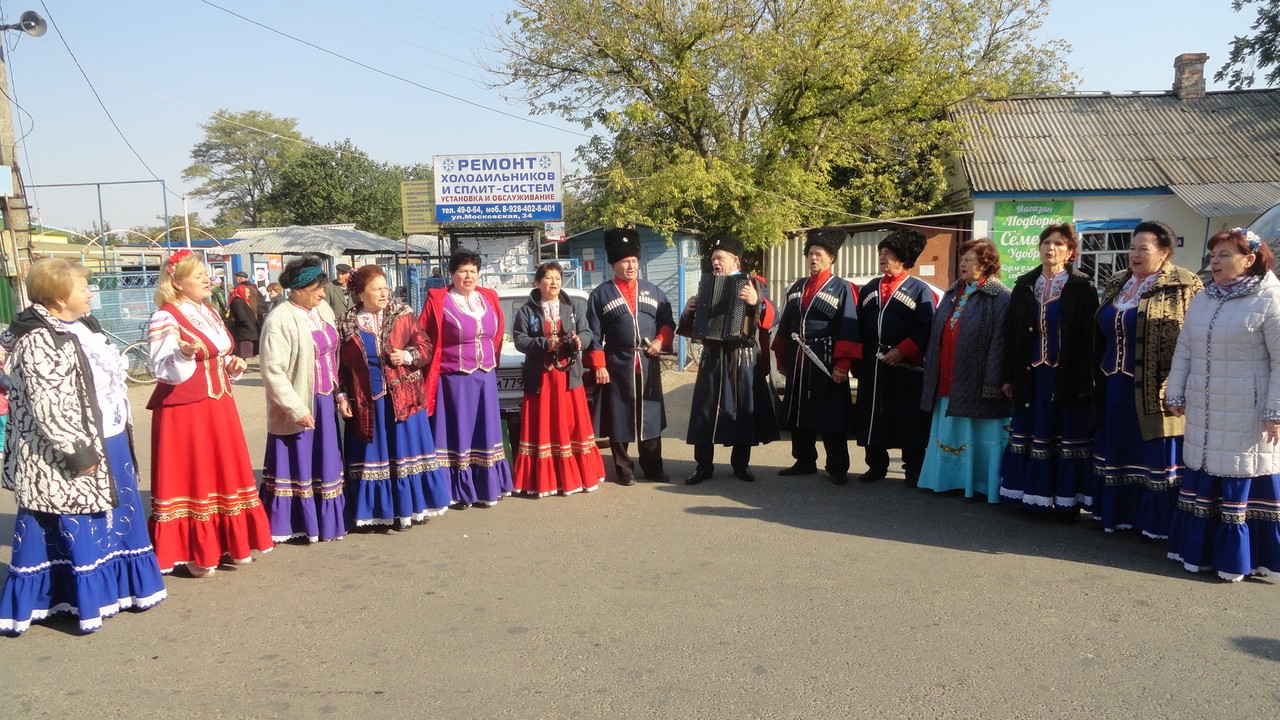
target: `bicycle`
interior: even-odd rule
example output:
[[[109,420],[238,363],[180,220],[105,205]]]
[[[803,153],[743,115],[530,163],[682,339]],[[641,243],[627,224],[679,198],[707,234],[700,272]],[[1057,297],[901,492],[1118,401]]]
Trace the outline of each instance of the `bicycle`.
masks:
[[[126,380],[136,384],[153,384],[158,380],[152,373],[150,367],[150,342],[145,338],[149,323],[144,322],[141,329],[142,339],[130,342],[106,328],[101,328],[103,332],[117,343],[124,346],[121,355],[126,359]]]
[[[127,380],[133,383],[146,385],[156,383],[157,379],[152,372],[150,362],[150,342],[144,339],[135,342],[126,346],[122,353],[127,363],[126,374]]]

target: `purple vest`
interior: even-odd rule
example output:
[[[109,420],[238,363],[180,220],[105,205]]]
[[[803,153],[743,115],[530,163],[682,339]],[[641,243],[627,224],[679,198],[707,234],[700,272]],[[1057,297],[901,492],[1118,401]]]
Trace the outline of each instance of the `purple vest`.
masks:
[[[496,313],[489,307],[480,319],[459,310],[451,297],[446,297],[443,307],[443,316],[441,346],[437,350],[440,354],[440,371],[446,373],[470,373],[477,370],[490,371],[497,367],[494,339],[504,330],[499,328]],[[472,298],[481,298],[477,292]]]

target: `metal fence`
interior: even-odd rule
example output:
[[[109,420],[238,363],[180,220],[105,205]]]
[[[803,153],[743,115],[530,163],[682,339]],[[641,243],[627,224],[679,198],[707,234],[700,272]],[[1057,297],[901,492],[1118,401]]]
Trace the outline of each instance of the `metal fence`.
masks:
[[[154,309],[155,288],[159,278],[158,271],[145,272],[128,272],[96,274],[89,279],[95,289],[92,314],[115,341],[124,346],[144,338],[151,313]]]

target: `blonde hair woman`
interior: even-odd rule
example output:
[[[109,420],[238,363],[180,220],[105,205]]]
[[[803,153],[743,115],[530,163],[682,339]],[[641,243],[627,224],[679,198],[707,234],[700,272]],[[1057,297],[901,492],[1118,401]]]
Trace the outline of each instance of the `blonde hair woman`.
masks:
[[[4,470],[4,487],[14,491],[17,508],[11,564],[0,598],[0,632],[21,633],[33,622],[62,611],[77,614],[81,632],[91,632],[102,626],[102,619],[128,607],[144,609],[164,600],[166,594],[158,563],[145,529],[130,439],[130,409],[125,385],[125,361],[89,313],[91,297],[84,268],[59,257],[34,262],[28,273],[25,286],[34,304],[19,314],[0,339],[0,345],[10,352],[12,434]]]
[[[245,369],[246,362],[232,354],[234,343],[217,312],[207,304],[212,289],[209,275],[202,259],[184,248],[172,254],[164,265],[155,298],[158,309],[151,317],[149,333],[152,372],[160,380],[147,406],[152,412],[152,534],[161,569],[166,573],[182,563],[195,578],[210,575],[225,556],[235,563],[251,563],[253,550],[266,552],[273,547],[268,522],[260,502],[236,404],[229,386]]]

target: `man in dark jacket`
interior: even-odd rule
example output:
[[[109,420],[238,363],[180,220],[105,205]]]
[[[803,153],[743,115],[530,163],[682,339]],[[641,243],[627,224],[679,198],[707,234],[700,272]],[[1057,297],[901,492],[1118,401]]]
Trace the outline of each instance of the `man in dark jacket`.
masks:
[[[336,276],[332,282],[325,285],[325,300],[332,310],[336,319],[340,319],[353,304],[351,297],[347,290],[347,285],[352,273],[352,269],[348,264],[339,263],[335,266]]]
[[[756,477],[749,467],[752,446],[770,442],[779,438],[767,365],[763,361],[759,330],[767,330],[773,324],[774,308],[761,281],[742,272],[741,259],[744,249],[741,240],[722,236],[715,241],[711,255],[712,275],[735,278],[742,287],[728,304],[743,306],[743,323],[722,336],[703,339],[688,428],[687,442],[694,446],[695,471],[685,480],[686,484],[697,484],[712,476],[714,444],[732,446],[731,465],[734,476],[752,482]],[[695,295],[689,299],[677,329],[678,334],[693,337],[700,301],[709,305],[702,310],[707,313],[714,298]]]
[[[857,293],[849,281],[833,274],[833,265],[847,235],[839,228],[815,228],[808,231],[804,250],[809,272],[809,277],[798,279],[788,288],[772,345],[780,369],[788,380],[779,422],[791,431],[793,465],[778,472],[782,476],[817,474],[817,439],[821,437],[826,455],[825,469],[834,484],[847,484],[850,463],[847,434],[854,413],[848,376],[862,353],[859,334]]]
[[[606,253],[616,277],[594,288],[588,300],[587,317],[591,333],[591,343],[585,355],[586,365],[594,371],[597,384],[593,420],[597,437],[609,437],[618,482],[623,485],[633,485],[635,461],[628,454],[628,444],[635,440],[639,446],[639,463],[647,479],[665,482],[670,479],[663,469],[660,432],[667,426],[658,357],[663,349],[671,347],[675,326],[672,309],[664,292],[655,285],[639,277],[640,246],[638,233],[631,229],[615,229],[605,232]]]

